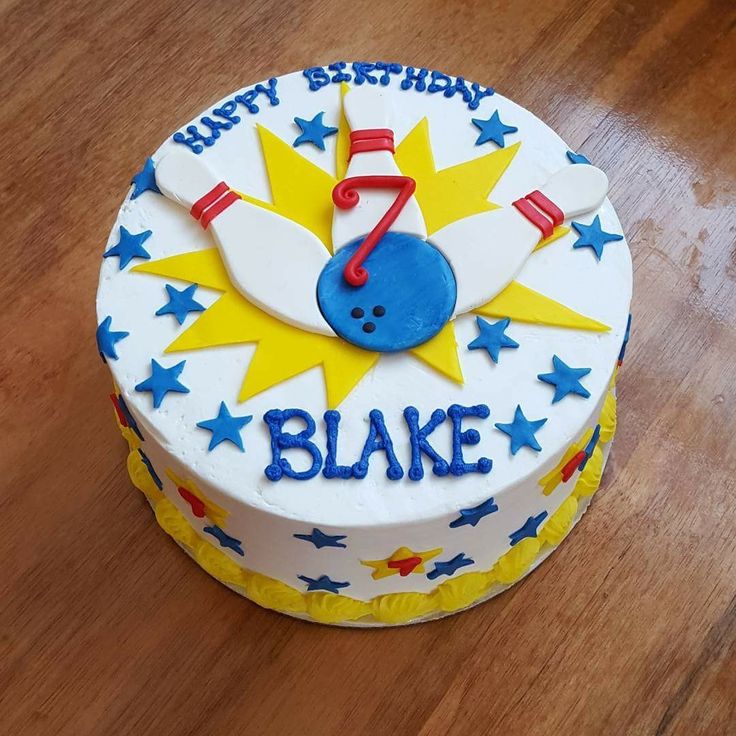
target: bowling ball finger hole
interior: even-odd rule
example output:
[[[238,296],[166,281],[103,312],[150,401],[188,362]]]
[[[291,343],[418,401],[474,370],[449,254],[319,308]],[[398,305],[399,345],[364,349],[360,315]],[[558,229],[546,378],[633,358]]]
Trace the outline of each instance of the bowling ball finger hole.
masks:
[[[362,308],[358,307],[354,307],[351,311],[351,316],[356,319],[361,319],[364,315],[364,311]]]
[[[379,318],[385,315],[386,311],[385,307],[381,305],[378,305],[374,307],[372,311],[374,316]]]
[[[367,322],[362,327],[363,331],[367,333],[371,333],[375,331],[376,325],[372,322]]]

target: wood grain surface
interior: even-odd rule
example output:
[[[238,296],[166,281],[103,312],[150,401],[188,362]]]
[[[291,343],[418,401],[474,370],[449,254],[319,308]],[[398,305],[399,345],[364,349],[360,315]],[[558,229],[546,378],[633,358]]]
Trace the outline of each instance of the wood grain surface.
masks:
[[[79,1],[1,0],[0,5],[0,141],[2,218],[0,262],[0,733],[12,735],[323,734],[460,735],[489,734],[736,734],[736,113],[736,6],[732,0],[590,0],[301,2]],[[295,621],[245,602],[202,572],[159,529],[124,473],[125,448],[112,421],[108,395],[110,378],[94,350],[94,301],[101,251],[131,176],[167,135],[214,100],[250,81],[341,58],[381,58],[441,69],[495,86],[542,118],[610,175],[611,195],[629,237],[635,265],[634,330],[620,386],[620,427],[601,493],[571,537],[540,569],[511,591],[462,615],[415,627],[374,631],[342,630]]]

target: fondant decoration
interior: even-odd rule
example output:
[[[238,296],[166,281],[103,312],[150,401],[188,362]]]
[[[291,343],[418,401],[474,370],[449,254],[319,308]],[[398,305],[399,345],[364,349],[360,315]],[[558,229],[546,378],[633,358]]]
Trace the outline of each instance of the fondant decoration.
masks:
[[[159,408],[166,394],[170,392],[181,393],[189,393],[189,389],[181,383],[178,379],[187,361],[182,361],[171,367],[165,368],[154,359],[151,359],[151,375],[146,379],[135,386],[135,390],[141,392],[151,392],[153,401],[154,408]]]
[[[565,153],[567,157],[572,164],[589,164],[591,163],[587,157],[582,154],[576,153],[570,150]]]
[[[144,440],[143,436],[122,395],[113,393],[110,397],[115,409],[120,425],[124,428],[130,428],[140,441]]]
[[[436,562],[434,569],[427,573],[427,579],[434,580],[443,575],[451,576],[461,568],[470,565],[475,564],[474,560],[468,557],[464,553],[460,553],[449,560]]]
[[[462,430],[462,422],[464,417],[472,417],[487,418],[490,413],[489,407],[483,404],[467,407],[455,404],[448,408],[447,413],[452,422],[452,459],[450,463],[450,472],[457,477],[466,473],[475,472],[485,474],[491,471],[492,465],[492,460],[485,457],[480,457],[476,463],[466,463],[463,454],[463,445],[473,446],[480,442],[480,433],[475,429]]]
[[[473,125],[481,131],[475,143],[476,146],[491,141],[503,149],[505,145],[504,137],[509,134],[519,132],[517,127],[504,124],[500,119],[497,109],[488,120],[473,118],[472,121]]]
[[[137,233],[132,233],[123,226],[119,226],[119,235],[118,242],[103,254],[104,258],[115,256],[119,258],[119,270],[124,269],[130,262],[133,258],[150,259],[150,255],[142,245],[151,235],[153,231],[147,230]]]
[[[519,450],[523,447],[528,447],[537,452],[541,451],[541,447],[536,439],[535,434],[547,423],[547,418],[543,418],[536,420],[528,420],[525,416],[520,405],[517,405],[512,423],[496,423],[495,427],[502,432],[508,435],[510,439],[510,449],[512,455],[516,455]]]
[[[160,490],[163,488],[163,483],[162,481],[156,472],[150,460],[140,447],[138,450],[141,459],[156,487]]]
[[[514,281],[488,303],[474,310],[476,313],[496,318],[508,316],[513,321],[597,332],[606,332],[611,329],[606,325],[576,312],[518,282]],[[135,270],[146,268],[141,266]]]
[[[299,117],[294,118],[295,123],[301,130],[301,134],[293,141],[293,146],[296,147],[305,143],[311,143],[321,150],[325,150],[324,138],[338,133],[338,128],[324,125],[323,120],[324,112],[319,112],[310,121]]]
[[[178,290],[170,284],[166,284],[165,287],[169,297],[169,301],[155,312],[156,316],[168,314],[174,315],[180,325],[183,324],[188,313],[193,312],[201,312],[205,310],[205,307],[193,299],[193,295],[196,290],[198,285],[194,284],[182,290]]]
[[[600,439],[601,426],[599,423],[595,428],[589,441],[584,450],[584,458],[578,468],[580,471],[584,470],[596,447]]]
[[[209,431],[212,433],[208,449],[210,452],[216,447],[224,441],[228,441],[237,447],[241,452],[245,451],[240,431],[253,420],[251,415],[237,416],[232,416],[224,401],[221,401],[219,408],[218,415],[212,419],[198,422],[196,426]]]
[[[96,332],[96,339],[98,351],[104,363],[109,358],[114,360],[118,359],[116,348],[117,343],[127,337],[131,333],[124,331],[111,331],[112,320],[112,316],[107,316],[98,326]]]
[[[174,150],[163,157],[157,166],[157,182],[166,196],[190,210],[190,214],[212,233],[233,283],[246,298],[279,319],[309,331],[330,335],[334,334],[323,318],[314,297],[314,289],[319,275],[328,258],[328,251],[315,235],[305,228],[271,211],[245,201],[229,189],[203,161],[182,150]]]
[[[419,428],[419,411],[414,407],[410,406],[405,408],[403,414],[409,430],[412,456],[411,466],[407,474],[412,481],[420,481],[424,476],[424,472],[422,460],[422,454],[426,454],[429,459],[433,462],[432,471],[436,476],[445,477],[450,471],[449,463],[432,447],[428,440],[429,435],[446,420],[446,413],[440,409],[435,410],[427,423]]]
[[[537,531],[539,526],[548,515],[546,511],[543,511],[535,516],[530,516],[524,524],[520,528],[509,535],[511,546],[518,544],[522,540],[526,538],[532,538],[537,536]]]
[[[316,427],[314,420],[308,412],[300,409],[289,409],[285,410],[271,410],[266,413],[263,418],[269,429],[272,458],[272,463],[265,468],[264,473],[269,480],[276,482],[284,476],[296,480],[308,480],[318,474],[322,464],[322,456],[318,446],[308,439],[314,435]],[[282,456],[282,451],[294,448],[305,450],[311,457],[311,465],[308,469],[301,471],[294,470],[288,459]],[[284,424],[293,418],[299,418],[304,424],[306,428],[295,434],[283,431]]]
[[[242,548],[242,542],[234,537],[229,535],[217,525],[203,527],[203,531],[217,539],[221,547],[231,550],[240,556],[244,556],[244,552]]]
[[[450,224],[433,234],[432,243],[443,252],[451,266],[457,283],[457,297],[454,314],[460,314],[480,307],[497,295],[513,280],[541,239],[552,235],[554,226],[561,225],[564,219],[599,207],[607,194],[608,180],[604,173],[593,167],[583,165],[563,168],[552,176],[541,190],[536,191],[515,202],[513,207],[481,213]]]
[[[361,564],[373,568],[372,578],[376,580],[395,575],[406,577],[411,574],[425,574],[425,563],[442,553],[442,548],[416,552],[409,548],[401,546],[390,557],[378,560],[361,560]]]
[[[293,536],[297,539],[310,542],[319,550],[325,547],[344,548],[348,546],[341,541],[347,538],[346,535],[329,535],[314,527],[310,534],[294,534]]]
[[[316,579],[311,578],[304,575],[299,575],[296,577],[306,583],[307,583],[307,592],[320,591],[324,591],[329,593],[340,594],[340,589],[349,587],[350,583],[348,582],[340,582],[331,580],[327,575],[322,575]]]
[[[394,352],[413,348],[427,342],[441,331],[452,314],[455,305],[456,287],[452,270],[443,255],[429,243],[408,235],[390,232],[383,237],[378,248],[367,257],[363,267],[370,277],[364,286],[356,288],[346,282],[343,272],[362,245],[360,240],[340,250],[328,263],[320,276],[317,286],[317,297],[324,317],[340,337],[369,351]]]
[[[590,368],[574,368],[568,365],[555,354],[552,359],[553,365],[553,371],[545,374],[540,374],[537,376],[539,380],[555,387],[555,392],[552,401],[553,405],[570,394],[578,395],[586,399],[590,397],[590,392],[581,384],[580,379],[592,372]]]
[[[505,330],[509,327],[510,319],[506,318],[493,323],[487,321],[478,316],[476,322],[479,332],[479,336],[468,344],[468,350],[482,349],[486,350],[491,359],[494,363],[498,363],[500,350],[504,348],[510,348],[514,349],[519,347],[519,343],[514,340],[505,334]]]
[[[194,516],[198,518],[208,518],[216,525],[222,528],[225,526],[229,513],[205,495],[194,481],[190,479],[184,479],[178,475],[171,469],[167,469],[166,474],[176,487],[179,495],[189,506]]]
[[[597,261],[601,259],[605,245],[610,242],[615,242],[623,239],[623,235],[605,232],[602,228],[600,221],[600,216],[596,215],[592,222],[588,225],[578,222],[572,222],[572,227],[576,230],[580,237],[573,244],[573,248],[577,249],[588,247],[592,249],[596,255]]]
[[[403,470],[394,452],[391,438],[385,425],[383,415],[380,410],[374,409],[369,413],[369,432],[359,461],[353,465],[352,471],[355,478],[364,478],[367,474],[370,456],[377,451],[382,451],[386,454],[387,465],[386,476],[391,480],[399,480],[403,475]]]
[[[467,525],[475,527],[481,519],[492,513],[497,512],[499,508],[492,497],[477,506],[459,511],[460,516],[449,524],[450,528],[456,528]]]
[[[623,363],[627,346],[630,338],[630,334],[632,318],[632,314],[629,314],[626,328],[624,337],[618,357],[617,362],[619,368]]]
[[[417,185],[415,195],[425,220],[430,241],[434,232],[451,223],[473,215],[496,209],[500,206],[489,201],[490,194],[519,150],[519,143],[440,170],[436,169],[429,134],[429,124],[426,116],[412,129],[396,148],[395,159],[402,173],[414,179]]]
[[[365,86],[350,90],[344,97],[344,110],[351,129],[351,144],[346,175],[348,179],[366,176],[379,176],[400,177],[401,173],[394,159],[394,136],[391,125],[387,99],[382,90]],[[348,209],[335,208],[333,218],[332,239],[335,252],[371,232],[393,205],[397,195],[391,190],[369,189],[361,192],[359,205]],[[416,198],[409,195],[389,230],[424,240],[427,235],[425,223]]]
[[[135,200],[142,194],[147,191],[161,194],[160,190],[157,185],[155,177],[155,168],[152,158],[148,157],[142,170],[134,175],[130,183],[134,186],[131,195],[131,200]]]

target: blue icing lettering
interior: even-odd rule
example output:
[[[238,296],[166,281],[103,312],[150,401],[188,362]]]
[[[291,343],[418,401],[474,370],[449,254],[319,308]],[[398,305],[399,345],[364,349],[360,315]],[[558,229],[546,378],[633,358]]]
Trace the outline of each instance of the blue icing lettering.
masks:
[[[400,84],[401,90],[410,90],[413,85],[415,89],[420,92],[425,91],[427,87],[426,80],[429,70],[425,68],[421,68],[417,71],[413,66],[407,66],[405,72],[405,77]]]
[[[308,439],[313,436],[316,428],[314,420],[306,410],[292,408],[284,410],[271,410],[266,413],[263,418],[269,429],[272,458],[272,462],[264,471],[267,478],[274,482],[280,480],[284,476],[298,480],[308,480],[318,474],[322,464],[322,456],[319,448]],[[288,460],[282,456],[282,451],[288,449],[301,449],[307,452],[312,458],[312,463],[309,469],[302,471],[295,471]],[[284,423],[295,417],[299,418],[305,423],[305,428],[296,434],[283,432]]]
[[[231,100],[222,104],[221,107],[213,109],[212,114],[217,116],[223,118],[233,124],[239,123],[241,119],[239,116],[233,114],[237,108],[237,100]]]
[[[397,63],[388,63],[379,61],[375,63],[375,70],[381,70],[384,72],[379,79],[379,83],[383,86],[389,85],[391,74],[400,74],[403,69],[402,65]]]
[[[326,73],[323,67],[319,66],[315,66],[304,70],[302,73],[304,77],[308,80],[310,91],[316,91],[327,85],[331,82],[330,76]]]
[[[480,433],[474,429],[462,430],[462,421],[464,417],[472,417],[487,418],[490,413],[489,406],[482,404],[470,407],[454,404],[448,408],[448,413],[453,425],[452,450],[452,458],[449,471],[454,475],[459,476],[470,472],[487,473],[491,471],[492,461],[488,458],[482,457],[475,463],[466,463],[463,456],[463,445],[477,445],[480,441]]]
[[[409,479],[416,481],[421,480],[424,476],[422,460],[422,453],[426,454],[433,462],[432,470],[434,474],[441,477],[447,475],[450,469],[449,465],[429,443],[427,437],[441,424],[445,421],[447,414],[439,408],[433,412],[430,419],[423,427],[419,428],[419,412],[414,406],[408,406],[404,411],[404,417],[410,433],[411,455],[411,466],[408,472]]]
[[[493,95],[495,91],[493,87],[484,88],[474,82],[473,82],[471,86],[473,93],[473,98],[468,104],[468,108],[471,110],[475,110],[479,107],[480,101],[485,97]]]
[[[331,71],[337,72],[331,78],[331,83],[339,83],[351,81],[352,77],[350,74],[343,72],[347,65],[345,61],[341,61],[330,64],[328,68]]]
[[[345,479],[352,477],[353,472],[351,466],[338,465],[336,457],[337,453],[337,442],[340,418],[340,413],[335,410],[328,410],[324,415],[324,419],[326,427],[326,439],[327,451],[323,471],[323,476],[329,479],[338,477]]]
[[[376,64],[368,62],[353,62],[352,67],[354,74],[354,80],[356,85],[361,85],[366,81],[371,85],[377,84],[378,80],[375,76],[371,75],[370,72],[376,70]]]
[[[386,428],[383,415],[380,410],[374,409],[369,413],[370,427],[360,460],[352,468],[354,477],[361,479],[367,475],[370,455],[377,451],[385,451],[388,465],[386,475],[391,480],[399,480],[403,475],[403,470],[395,455],[391,438]]]

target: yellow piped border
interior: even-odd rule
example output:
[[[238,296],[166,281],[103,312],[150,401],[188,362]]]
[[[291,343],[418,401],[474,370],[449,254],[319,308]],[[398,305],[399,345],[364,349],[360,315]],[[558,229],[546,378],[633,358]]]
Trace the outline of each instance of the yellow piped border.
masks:
[[[502,556],[489,571],[469,572],[447,580],[428,593],[413,592],[385,594],[364,602],[344,595],[324,592],[303,592],[259,573],[242,568],[224,553],[199,536],[182,513],[156,486],[137,450],[139,443],[130,441],[121,427],[130,448],[127,465],[132,484],[144,494],[153,507],[155,517],[161,528],[189,553],[206,572],[259,605],[280,612],[307,616],[316,622],[335,624],[360,620],[364,623],[401,624],[433,615],[448,613],[463,609],[486,597],[493,585],[510,585],[525,575],[538,559],[542,551],[560,544],[572,527],[578,511],[579,500],[592,496],[599,487],[604,463],[604,455],[600,442],[578,478],[571,494],[542,526],[537,537],[523,539]],[[610,442],[616,429],[616,398],[612,385],[599,418],[602,443]]]

